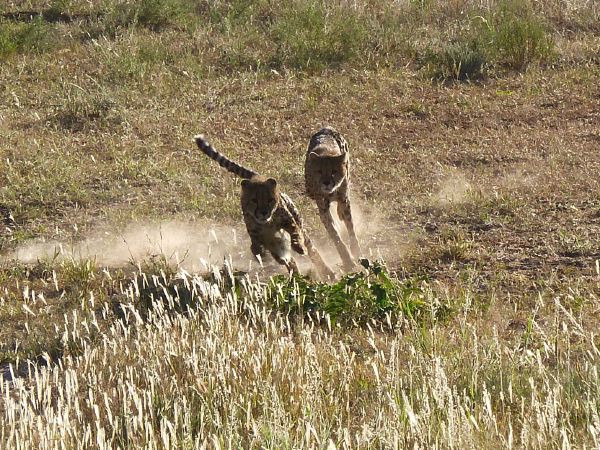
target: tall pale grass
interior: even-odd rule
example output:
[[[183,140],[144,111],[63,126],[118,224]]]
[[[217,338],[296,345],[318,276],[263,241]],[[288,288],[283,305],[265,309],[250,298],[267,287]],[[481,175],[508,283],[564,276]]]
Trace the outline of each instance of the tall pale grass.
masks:
[[[548,310],[543,322],[535,315],[508,335],[504,321],[493,318],[494,304],[486,314],[470,312],[473,299],[467,293],[463,308],[454,321],[426,328],[408,322],[394,333],[382,333],[373,328],[343,329],[324,320],[319,326],[306,319],[285,317],[265,307],[266,285],[246,279],[235,289],[225,289],[224,284],[181,273],[177,289],[166,287],[162,277],[141,276],[123,291],[122,319],[105,329],[97,322],[110,313],[108,306],[95,305],[93,291],[78,313],[65,318],[62,338],[67,347],[80,349],[47,367],[30,366],[30,375],[0,383],[0,447],[21,449],[42,448],[329,448],[600,448],[599,348],[597,335],[587,330],[585,314],[575,314],[567,307],[569,296],[538,301],[537,310]],[[168,301],[155,301],[152,309],[143,314],[133,306],[147,290],[144,279]],[[186,313],[177,313],[174,307],[185,296],[194,299]],[[597,298],[587,298],[582,309],[599,310]]]

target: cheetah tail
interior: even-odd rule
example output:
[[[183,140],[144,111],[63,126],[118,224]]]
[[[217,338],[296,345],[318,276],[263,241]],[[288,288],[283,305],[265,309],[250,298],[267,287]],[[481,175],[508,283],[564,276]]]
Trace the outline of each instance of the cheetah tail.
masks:
[[[194,139],[200,150],[210,158],[216,161],[220,166],[244,179],[250,179],[258,175],[257,173],[240,165],[229,159],[220,153],[205,139],[203,135],[196,135]]]

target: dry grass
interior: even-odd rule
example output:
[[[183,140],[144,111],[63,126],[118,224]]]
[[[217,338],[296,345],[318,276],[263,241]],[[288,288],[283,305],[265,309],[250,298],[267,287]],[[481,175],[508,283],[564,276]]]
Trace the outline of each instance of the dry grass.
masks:
[[[123,318],[106,329],[98,324],[111,313],[109,306],[87,301],[64,321],[62,343],[79,350],[74,356],[67,354],[51,369],[30,365],[28,377],[1,383],[3,413],[0,417],[0,436],[5,446],[24,448],[119,448],[362,448],[451,447],[538,448],[563,447],[594,448],[598,446],[598,338],[588,327],[589,312],[598,311],[598,298],[584,298],[577,313],[569,306],[574,295],[537,300],[533,311],[523,321],[500,319],[490,328],[488,317],[473,312],[473,297],[469,293],[454,321],[422,329],[409,321],[391,335],[371,328],[349,332],[339,327],[317,326],[309,319],[295,323],[265,307],[266,286],[243,279],[236,294],[215,283],[180,273],[180,295],[163,295],[166,303],[156,303],[146,319],[126,303],[136,304],[148,286],[169,291],[161,277],[146,277],[141,273],[124,291]],[[186,295],[196,303],[185,315],[169,312]],[[501,303],[493,306],[496,313],[507,310]]]
[[[553,51],[534,55],[516,69],[506,62],[496,34],[480,49],[486,60],[476,83],[451,74],[467,43],[478,36],[477,15],[501,30],[500,2],[396,2],[391,11],[381,2],[335,2],[330,20],[352,16],[340,35],[323,26],[319,1],[307,9],[315,35],[295,35],[304,28],[268,2],[190,2],[146,0],[144,12],[125,2],[14,1],[0,7],[0,191],[0,205],[12,214],[0,228],[0,446],[10,448],[108,447],[399,448],[415,447],[590,448],[599,447],[598,362],[600,207],[598,175],[600,168],[600,70],[597,2],[548,0],[532,3],[527,16]],[[300,208],[309,230],[334,265],[336,261],[313,206],[303,195],[302,158],[309,135],[325,123],[340,129],[351,144],[353,199],[360,213],[359,239],[369,258],[384,257],[395,284],[420,280],[422,304],[445,308],[445,315],[416,319],[397,312],[391,330],[385,315],[357,323],[327,319],[318,307],[308,316],[301,306],[287,314],[269,299],[267,273],[252,263],[240,218],[238,182],[196,151],[190,137],[201,132],[233,159],[279,180]],[[235,289],[213,276],[186,275],[204,270],[204,259],[219,266],[229,253],[236,270],[253,274]],[[432,82],[436,67],[467,82]],[[16,11],[45,10],[43,18],[30,23]],[[300,56],[307,44],[322,52],[311,64]],[[326,42],[335,42],[340,51],[328,54]],[[273,286],[290,289],[280,278]]]

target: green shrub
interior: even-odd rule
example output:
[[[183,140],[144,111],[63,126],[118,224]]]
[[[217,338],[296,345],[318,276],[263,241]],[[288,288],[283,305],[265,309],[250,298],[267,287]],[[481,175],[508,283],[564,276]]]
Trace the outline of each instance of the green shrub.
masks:
[[[546,32],[543,22],[535,15],[527,2],[512,0],[506,0],[501,2],[491,16],[480,29],[481,34],[486,38],[489,56],[496,61],[499,65],[518,70],[522,70],[532,63],[549,61],[554,55],[554,44],[550,35]]]
[[[415,277],[402,280],[390,275],[381,263],[364,259],[360,261],[365,270],[360,272],[347,274],[334,284],[313,281],[303,276],[276,275],[270,279],[264,290],[250,288],[245,273],[234,273],[227,266],[209,276],[212,282],[217,284],[223,294],[234,293],[236,298],[245,299],[239,311],[242,315],[257,302],[271,310],[279,311],[293,318],[323,319],[327,314],[332,322],[353,326],[362,326],[373,324],[384,327],[393,327],[406,320],[424,323],[433,319],[442,320],[450,314],[452,307],[442,304],[424,279]],[[140,293],[138,306],[143,317],[147,317],[151,310],[160,305],[174,311],[185,312],[199,301],[203,301],[197,290],[185,277],[181,278],[168,265],[164,259],[152,259],[153,267],[144,266],[135,282]]]
[[[339,65],[356,59],[363,48],[368,34],[367,29],[357,13],[347,8],[340,8],[329,7],[318,1],[298,2],[286,9],[271,29],[271,36],[276,46],[276,51],[271,63],[275,68],[288,67],[310,71],[321,70],[327,67]]]

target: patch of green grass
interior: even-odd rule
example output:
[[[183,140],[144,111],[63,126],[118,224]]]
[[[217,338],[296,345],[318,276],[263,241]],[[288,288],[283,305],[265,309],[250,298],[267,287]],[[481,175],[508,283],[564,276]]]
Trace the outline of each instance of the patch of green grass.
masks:
[[[198,23],[199,18],[194,15],[194,3],[181,0],[142,0],[136,1],[106,0],[92,5],[92,12],[84,14],[86,19],[79,26],[79,38],[83,40],[104,38],[112,40],[127,34],[132,34],[137,29],[143,29],[158,33],[168,30],[186,30],[193,28],[193,24]]]
[[[266,68],[273,57],[274,52],[272,44],[267,36],[257,27],[240,27],[233,28],[228,36],[228,39],[224,39],[219,47],[221,58],[220,63],[226,67],[227,72],[238,71],[257,71]]]
[[[190,3],[182,0],[141,0],[133,2],[119,2],[110,9],[109,19],[111,27],[122,28],[141,26],[154,31],[159,31],[169,27],[179,26],[183,24],[186,16],[190,13]]]
[[[483,20],[479,30],[486,43],[488,54],[499,65],[517,70],[522,70],[532,63],[537,62],[550,62],[555,55],[553,39],[547,31],[542,19],[534,13],[529,2],[525,2],[513,0],[503,0],[487,19]]]
[[[468,237],[462,229],[453,227],[448,227],[441,230],[438,243],[432,248],[432,259],[441,261],[442,262],[452,262],[465,261],[470,258],[473,245],[473,241]]]
[[[56,264],[56,254],[53,258],[40,260],[30,265],[19,264],[9,265],[4,263],[0,270],[0,279],[2,286],[0,293],[0,320],[4,324],[0,333],[0,363],[13,362],[19,359],[40,360],[44,354],[49,355],[52,360],[62,353],[64,349],[61,337],[63,331],[60,326],[64,313],[75,308],[78,303],[78,297],[71,295],[72,290],[59,292],[54,282],[58,278],[63,279],[62,267]],[[72,278],[66,277],[68,283]]]
[[[0,183],[7,187],[2,190],[3,199],[12,212],[18,225],[13,232],[14,238],[25,237],[32,231],[40,236],[50,232],[53,226],[43,220],[45,218],[54,223],[61,220],[66,211],[72,208],[78,209],[88,204],[93,196],[90,189],[89,174],[82,170],[83,158],[74,152],[59,152],[52,148],[52,143],[28,142],[18,150],[6,154],[7,159],[0,164]],[[55,155],[50,159],[48,155]]]
[[[505,189],[496,191],[492,193],[485,193],[477,189],[468,192],[464,200],[452,206],[451,215],[457,222],[469,225],[476,228],[487,228],[492,227],[496,224],[509,222],[512,220],[520,220],[519,212],[524,206],[524,201],[515,193]]]
[[[579,233],[570,232],[566,230],[559,230],[558,235],[558,246],[557,251],[560,255],[570,257],[575,257],[593,255],[596,250],[593,242],[585,236],[583,236]]]
[[[487,59],[485,52],[478,40],[471,39],[469,40],[458,40],[447,45],[437,52],[430,49],[426,56],[428,73],[435,79],[444,80],[455,80],[459,81],[476,80],[482,78],[484,69]]]
[[[46,22],[42,17],[37,17],[29,23],[22,23],[2,22],[0,18],[0,60],[5,59],[11,55],[31,52],[40,53],[47,51],[55,47],[57,37],[54,32],[54,27]]]
[[[458,35],[439,48],[429,48],[425,53],[426,73],[428,77],[440,80],[454,80],[463,81],[481,79],[486,73],[486,67],[491,66],[520,71],[525,69],[532,63],[543,63],[551,61],[555,57],[554,43],[540,16],[536,15],[528,2],[509,0],[503,0],[489,12],[482,12],[474,9],[469,11],[470,21],[461,26],[461,30]]]
[[[229,33],[235,28],[252,26],[264,30],[273,22],[278,12],[285,5],[279,5],[282,7],[277,8],[268,0],[233,0],[225,2],[199,1],[196,11],[200,16],[205,17],[222,32]]]
[[[62,279],[65,285],[76,291],[81,295],[85,297],[90,287],[96,278],[96,274],[98,271],[95,259],[79,259],[71,258],[61,263],[61,269]]]
[[[358,59],[368,36],[368,30],[357,14],[343,8],[330,8],[324,3],[316,1],[309,2],[298,2],[292,7],[287,8],[279,19],[273,26],[270,33],[276,47],[275,55],[270,64],[277,68],[291,68],[312,71],[318,71],[328,67],[334,67]]]
[[[362,15],[359,19],[367,27],[368,35],[365,39],[365,46],[361,49],[362,55],[361,60],[372,64],[390,67],[402,66],[418,59],[419,53],[415,39],[416,29],[415,24],[408,20],[402,11],[389,4],[378,16],[368,15]]]
[[[159,90],[161,88],[151,83],[146,82],[149,77],[159,74],[169,77],[179,74],[183,71],[196,72],[204,75],[207,69],[198,58],[196,44],[175,41],[165,37],[161,34],[143,30],[135,33],[122,37],[106,46],[97,48],[103,69],[106,70],[107,78],[114,82],[123,83],[140,82],[142,90],[151,91]]]
[[[82,131],[89,128],[96,128],[109,124],[118,125],[123,121],[116,112],[116,102],[105,92],[90,92],[76,85],[69,85],[65,87],[65,94],[57,108],[56,112],[50,117],[50,122],[55,124],[59,128],[67,131],[76,132]]]
[[[64,18],[70,6],[71,0],[52,0],[48,8],[43,11],[43,15],[44,19],[50,22],[54,22]]]
[[[133,35],[135,30],[143,29],[150,33],[183,32],[188,52],[180,52],[171,63],[175,65],[193,54],[196,60],[225,72],[283,69],[317,72],[351,66],[387,67],[425,61],[433,77],[439,79],[471,80],[481,78],[488,63],[521,70],[534,61],[548,62],[553,57],[553,44],[539,15],[527,4],[507,0],[485,13],[469,4],[461,14],[433,2],[415,2],[409,6],[378,4],[371,12],[362,5],[333,4],[317,0],[274,3],[263,0],[238,0],[231,2],[186,2],[182,0],[143,0],[135,2],[108,0],[93,7],[93,12],[84,14],[75,34],[83,40],[104,38],[111,40]],[[0,33],[0,57],[29,50],[44,51],[57,44],[52,21],[68,16],[69,3],[61,0],[55,2],[31,23],[7,23]],[[121,55],[123,60],[116,68],[138,77],[152,67],[152,62],[166,59],[162,47],[154,40],[152,49]],[[439,19],[449,13],[447,22],[440,26]],[[72,35],[65,35],[64,40],[73,39]],[[437,29],[434,34],[430,29],[434,24]],[[466,15],[473,19],[465,23]]]

